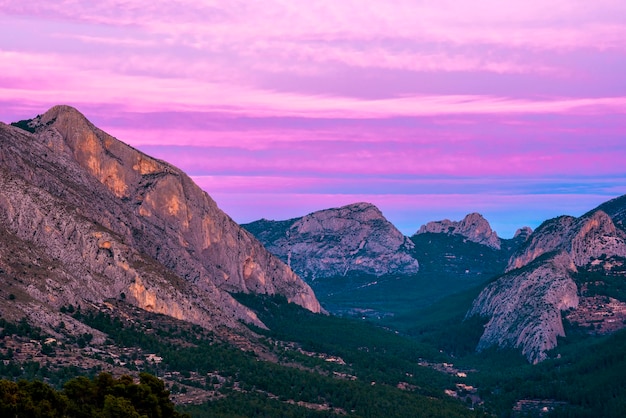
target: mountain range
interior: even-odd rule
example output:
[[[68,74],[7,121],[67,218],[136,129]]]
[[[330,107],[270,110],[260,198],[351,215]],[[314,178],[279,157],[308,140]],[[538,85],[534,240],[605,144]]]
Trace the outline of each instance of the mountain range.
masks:
[[[57,105],[41,115],[9,125],[0,123],[0,339],[1,372],[18,376],[30,367],[55,363],[55,373],[63,374],[68,363],[127,373],[143,367],[166,376],[169,387],[181,385],[190,393],[172,390],[185,402],[244,398],[252,410],[261,397],[277,411],[287,407],[297,415],[303,408],[335,415],[366,414],[370,408],[380,408],[375,392],[398,402],[393,416],[412,415],[416,403],[440,416],[478,416],[474,406],[483,403],[475,387],[458,381],[469,374],[444,361],[469,348],[477,356],[514,350],[533,365],[560,358],[559,346],[573,335],[603,341],[626,328],[626,196],[613,199],[579,217],[562,216],[546,221],[535,230],[520,228],[512,239],[501,239],[482,215],[472,212],[459,221],[443,220],[425,223],[410,238],[403,235],[373,204],[362,202],[281,221],[262,219],[240,227],[180,169],[140,152],[98,129],[73,107]],[[434,321],[423,328],[415,324],[440,312],[448,312],[455,323]],[[430,341],[432,334],[448,340],[463,340],[451,351],[447,340]],[[280,389],[272,386],[266,375],[282,376]],[[388,329],[371,328],[365,318]],[[345,394],[359,392],[359,402]]]
[[[459,221],[434,221],[422,226],[410,239],[403,237],[375,207],[363,203],[316,212],[303,217],[284,221],[263,220],[245,225],[268,249],[290,265],[312,285],[323,304],[330,302],[329,309],[338,314],[375,312],[378,317],[405,313],[402,308],[391,308],[381,314],[371,300],[363,299],[355,305],[363,288],[374,293],[379,305],[381,299],[391,299],[411,292],[410,282],[420,282],[417,292],[427,293],[430,285],[419,281],[418,263],[430,270],[429,280],[453,284],[452,291],[438,290],[438,298],[456,292],[494,276],[495,280],[484,287],[467,312],[467,317],[478,316],[488,319],[477,347],[481,351],[493,346],[519,349],[530,362],[536,363],[546,359],[550,350],[556,347],[559,337],[565,337],[564,319],[578,326],[594,327],[595,332],[610,332],[623,328],[626,320],[626,298],[621,295],[605,295],[597,284],[599,274],[602,283],[623,277],[626,258],[626,234],[622,227],[625,215],[625,196],[608,202],[580,217],[562,216],[545,222],[534,231],[527,227],[520,228],[511,240],[500,239],[481,214],[471,213]],[[349,272],[362,274],[362,282],[352,277],[352,287],[346,288],[345,276]],[[339,306],[335,303],[336,293],[347,293],[350,300],[341,299]],[[484,269],[487,277],[473,276],[469,272],[482,274]],[[470,256],[477,246],[480,256]],[[323,286],[315,283],[321,277],[325,279]],[[351,311],[342,310],[342,305],[352,307]],[[459,277],[465,277],[465,283],[458,284]],[[594,272],[593,283],[588,276]]]

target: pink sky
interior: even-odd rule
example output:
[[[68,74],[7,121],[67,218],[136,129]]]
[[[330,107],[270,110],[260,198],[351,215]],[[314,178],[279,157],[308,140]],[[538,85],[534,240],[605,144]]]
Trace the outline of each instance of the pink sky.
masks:
[[[248,222],[259,218],[286,219],[320,209],[360,201],[372,201],[407,235],[427,221],[445,218],[457,219],[474,210],[483,213],[501,236],[508,237],[521,225],[536,226],[545,219],[561,214],[579,215],[610,198],[626,193],[626,3],[618,0],[575,1],[415,0],[378,1],[358,0],[171,1],[73,0],[51,2],[0,0],[0,121],[10,122],[35,116],[55,104],[72,104],[102,129],[152,155],[173,162],[193,177],[237,222]]]

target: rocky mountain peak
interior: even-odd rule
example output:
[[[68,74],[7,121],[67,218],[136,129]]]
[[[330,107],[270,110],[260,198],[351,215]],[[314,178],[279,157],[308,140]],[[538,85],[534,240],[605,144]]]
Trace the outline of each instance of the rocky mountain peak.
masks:
[[[74,107],[67,105],[55,105],[43,114],[37,117],[40,125],[49,125],[58,120],[59,125],[71,126],[80,130],[87,126],[94,127],[83,114]]]
[[[530,227],[526,226],[517,230],[514,235],[514,239],[519,239],[523,241],[525,241],[529,238],[533,231]]]
[[[616,226],[622,230],[626,230],[626,195],[624,195],[619,197],[612,199],[604,203],[597,208],[597,210],[601,210],[610,216]]]
[[[626,233],[616,227],[610,216],[602,210],[596,210],[578,218],[567,216],[562,216],[547,221],[538,227],[517,253],[512,256],[507,270],[511,270],[525,266],[541,255],[553,251],[564,250],[568,252],[577,266],[583,266],[589,262],[592,257],[598,257],[603,254],[626,256]]]
[[[501,242],[495,231],[492,230],[488,221],[480,213],[469,213],[462,221],[451,221],[447,219],[440,221],[433,221],[421,226],[415,234],[432,233],[442,233],[450,235],[460,235],[466,237],[468,240],[488,246],[495,249],[500,249]]]
[[[603,255],[626,257],[626,235],[622,230],[618,230],[610,216],[601,210],[597,210],[589,215],[582,217],[578,230],[571,241],[570,252],[574,263],[578,266],[584,266],[592,261],[592,259],[598,258]]]
[[[511,258],[506,273],[484,289],[474,303],[469,315],[481,315],[489,318],[478,348],[482,349],[494,345],[502,347],[519,347],[531,362],[537,362],[546,358],[546,352],[556,346],[557,337],[564,336],[561,311],[571,310],[570,315],[576,318],[592,317],[595,322],[611,313],[606,311],[601,315],[595,315],[592,300],[574,281],[574,277],[584,277],[586,272],[594,271],[594,284],[598,279],[603,265],[608,266],[608,275],[613,265],[621,265],[626,257],[626,233],[616,226],[612,218],[604,210],[597,209],[578,218],[563,216],[548,220],[538,227]],[[578,309],[581,297],[587,307]],[[622,213],[619,208],[614,207],[616,213]]]
[[[321,308],[311,288],[283,263],[264,249],[253,236],[241,228],[217,207],[216,203],[182,171],[162,161],[156,160],[121,142],[94,126],[78,111],[68,106],[55,106],[44,114],[23,124],[27,131],[7,126],[0,129],[0,218],[0,254],[4,245],[10,247],[12,242],[22,242],[35,253],[30,256],[44,260],[52,269],[45,280],[32,277],[24,291],[25,298],[45,310],[49,304],[54,309],[65,303],[98,302],[124,294],[126,301],[144,309],[211,327],[222,325],[236,326],[241,320],[262,326],[254,314],[234,300],[228,292],[248,292],[284,295],[287,299],[318,313]],[[1,271],[10,271],[9,266],[29,262],[16,252],[9,252],[10,256],[0,257]]]
[[[314,212],[301,218],[278,222],[262,220],[245,225],[269,250],[291,266],[297,273],[312,280],[322,277],[344,276],[350,273],[359,272],[379,276],[386,274],[412,274],[418,271],[419,263],[408,253],[415,245],[388,221],[377,207],[369,203],[356,203],[341,207]]]
[[[322,234],[325,232],[335,233],[347,229],[347,224],[365,224],[380,221],[386,221],[378,208],[371,204],[362,202],[344,206],[339,208],[330,209],[318,211],[305,216],[298,222],[293,225],[290,229],[302,233]]]

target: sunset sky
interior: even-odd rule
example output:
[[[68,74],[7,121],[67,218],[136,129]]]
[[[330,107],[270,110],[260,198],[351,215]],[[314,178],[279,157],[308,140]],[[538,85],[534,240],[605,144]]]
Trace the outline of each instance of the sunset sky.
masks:
[[[483,213],[501,237],[511,237],[520,226],[536,227],[541,221],[562,214],[580,215],[601,202],[626,193],[626,2],[622,0],[509,0],[364,0],[80,1],[0,0],[0,122],[31,118],[58,103],[75,106],[100,128],[145,152],[179,166],[195,179],[233,219],[243,223],[261,218],[284,219],[361,200],[374,203],[406,234],[412,234],[425,222],[446,218],[457,220],[472,211]]]

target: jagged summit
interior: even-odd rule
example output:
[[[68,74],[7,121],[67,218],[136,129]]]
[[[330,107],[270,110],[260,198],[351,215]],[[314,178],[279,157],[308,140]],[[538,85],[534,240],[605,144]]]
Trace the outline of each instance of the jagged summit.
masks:
[[[89,122],[80,112],[69,106],[55,106],[42,115],[14,126],[0,125],[0,274],[18,275],[19,266],[34,258],[48,273],[37,276],[24,272],[26,279],[16,306],[24,306],[24,312],[51,312],[68,303],[98,302],[124,294],[126,301],[144,309],[186,320],[211,328],[222,325],[237,327],[240,320],[261,325],[254,314],[234,300],[228,292],[247,292],[280,294],[312,311],[320,312],[319,303],[309,286],[217,207],[216,203],[185,174],[174,166],[148,156],[112,137]],[[16,242],[28,247],[31,254],[12,250]],[[42,315],[50,324],[56,327],[54,315]]]
[[[590,262],[591,258],[598,257],[603,254],[609,253],[626,257],[626,233],[616,227],[611,217],[599,208],[578,218],[563,216],[548,220],[538,227],[526,242],[511,259],[507,270],[520,268],[528,264],[541,255],[550,252],[564,250],[570,255],[577,266],[583,266]]]
[[[626,231],[626,195],[624,195],[619,197],[612,199],[600,205],[596,210],[601,210],[610,216],[616,226]]]
[[[447,219],[440,221],[433,221],[421,226],[415,234],[432,233],[442,233],[450,235],[460,235],[466,237],[468,240],[488,246],[495,249],[500,249],[501,245],[501,241],[496,232],[492,230],[488,221],[480,213],[469,213],[462,221],[451,221]]]
[[[302,276],[311,280],[322,277],[344,276],[356,272],[379,276],[387,274],[415,274],[419,268],[419,262],[408,253],[414,247],[413,243],[388,221],[377,207],[369,203],[361,202],[340,207],[314,212],[303,217],[282,221],[273,221],[261,220],[243,226],[253,233],[270,251],[278,256]]]
[[[615,225],[614,219],[598,208],[580,217],[562,216],[546,221],[535,230],[511,258],[505,274],[485,288],[474,302],[468,315],[480,315],[490,318],[477,348],[482,349],[492,346],[520,348],[531,362],[538,362],[547,358],[546,352],[557,345],[557,337],[564,336],[563,318],[566,314],[571,322],[587,326],[592,323],[595,330],[615,330],[624,326],[621,317],[626,310],[626,302],[604,297],[602,303],[598,302],[596,294],[588,292],[589,283],[585,281],[586,274],[590,273],[591,286],[597,286],[601,277],[611,280],[621,279],[626,260],[626,233]],[[625,210],[612,202],[616,217]]]
[[[529,238],[533,231],[531,227],[526,226],[521,228],[520,228],[516,231],[514,235],[514,239],[519,239],[523,241],[525,241]]]

